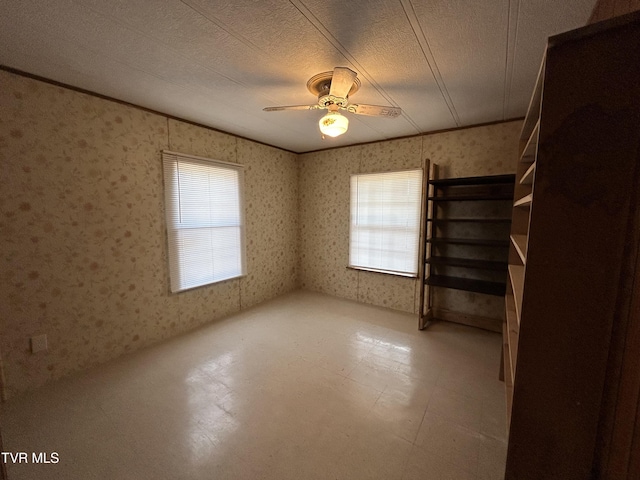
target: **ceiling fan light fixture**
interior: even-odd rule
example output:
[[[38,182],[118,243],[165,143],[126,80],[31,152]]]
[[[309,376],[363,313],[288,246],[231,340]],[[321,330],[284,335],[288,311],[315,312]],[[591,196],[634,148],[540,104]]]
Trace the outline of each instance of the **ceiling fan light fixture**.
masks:
[[[330,111],[320,119],[319,124],[320,131],[325,135],[332,137],[336,137],[345,133],[348,128],[348,118],[335,111]]]

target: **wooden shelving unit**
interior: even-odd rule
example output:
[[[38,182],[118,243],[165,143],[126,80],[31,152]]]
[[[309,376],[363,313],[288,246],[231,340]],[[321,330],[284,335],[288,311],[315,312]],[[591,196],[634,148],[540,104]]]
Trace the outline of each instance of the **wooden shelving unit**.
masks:
[[[640,266],[640,64],[637,60],[640,49],[640,12],[550,38],[522,130],[516,168],[503,329],[503,376],[505,383],[509,440],[505,480],[552,479],[607,479],[640,478],[640,360],[640,279],[636,274]]]
[[[542,96],[542,89],[545,67],[544,61],[540,68],[536,84],[521,131],[519,155],[516,164],[516,177],[514,190],[507,287],[505,297],[505,318],[503,328],[503,377],[505,381],[507,401],[507,421],[510,422],[516,367],[518,343],[524,286],[525,271],[528,243],[528,232],[531,206],[533,201],[533,186],[536,169],[536,162],[540,132],[540,116]]]
[[[506,288],[505,283],[488,281],[469,278],[458,277],[439,275],[431,275],[426,280],[428,285],[467,291],[484,294],[500,296],[505,294]],[[473,269],[478,267],[469,267]]]
[[[449,257],[432,257],[425,260],[426,262],[432,265],[443,265],[492,270],[507,271],[507,262],[484,260]]]
[[[527,236],[520,234],[512,234],[511,237],[512,243],[521,259],[523,266],[526,262],[527,248]]]
[[[492,247],[509,247],[509,240],[495,239],[485,238],[481,239],[471,238],[432,238],[427,240],[427,242],[433,244],[445,244],[470,245]],[[506,261],[505,266],[506,268]]]
[[[460,223],[469,222],[480,224],[483,223],[504,223],[511,224],[511,217],[506,218],[441,218],[436,220],[429,218],[426,222],[432,222],[436,221],[439,223],[444,224],[450,222]]]
[[[535,170],[535,162],[533,162],[522,176],[518,182],[522,185],[531,185],[533,182],[533,177]]]
[[[514,201],[514,207],[528,207],[531,205],[533,198],[532,194],[528,194]]]
[[[428,214],[426,220],[424,274],[421,279],[423,298],[419,325],[422,329],[438,313],[433,309],[431,300],[432,288],[445,288],[465,291],[483,295],[503,296],[506,291],[506,278],[508,259],[510,216],[510,206],[513,200],[515,175],[504,175],[438,179],[436,165],[428,182],[427,208]],[[471,315],[464,315],[462,321],[468,325]],[[486,329],[487,319],[483,317],[481,323]],[[451,312],[447,312],[447,319],[451,320]]]
[[[516,314],[515,318],[518,325],[520,324],[524,283],[524,274],[525,270],[523,265],[508,265],[510,286],[511,287],[510,294],[515,300],[514,305],[514,310]],[[505,376],[514,377],[513,372],[505,372]],[[510,347],[510,350],[516,350],[517,346]],[[506,353],[510,355],[511,351]]]
[[[526,142],[524,146],[521,151],[520,161],[524,163],[530,163],[535,162],[535,157],[537,152],[539,131],[539,120],[534,126],[533,130],[526,132]],[[539,108],[540,104],[539,103],[536,105],[530,105],[530,108]],[[538,101],[541,99],[538,97]],[[523,137],[522,140],[525,140]]]

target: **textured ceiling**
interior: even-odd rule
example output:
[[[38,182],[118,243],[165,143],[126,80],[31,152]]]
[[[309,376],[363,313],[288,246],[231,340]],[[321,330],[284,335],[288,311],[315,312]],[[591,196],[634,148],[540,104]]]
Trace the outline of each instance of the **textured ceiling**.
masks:
[[[296,152],[303,152],[524,116],[548,36],[586,24],[596,0],[228,0],[1,0],[0,5],[0,64]],[[262,112],[264,106],[312,104],[317,100],[305,89],[310,76],[344,65],[357,72],[362,85],[352,102],[402,107],[403,115],[395,119],[367,117],[346,113],[350,120],[349,132],[335,139],[322,139],[316,124],[324,111]]]

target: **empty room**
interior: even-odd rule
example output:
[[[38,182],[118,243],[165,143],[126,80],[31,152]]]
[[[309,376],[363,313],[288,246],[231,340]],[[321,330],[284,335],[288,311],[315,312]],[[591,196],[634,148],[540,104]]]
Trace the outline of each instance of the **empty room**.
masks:
[[[322,0],[159,1],[25,0],[0,5],[0,451],[0,479],[373,479],[396,480],[640,479],[640,279],[640,35],[639,0],[496,1],[388,0],[339,2]]]

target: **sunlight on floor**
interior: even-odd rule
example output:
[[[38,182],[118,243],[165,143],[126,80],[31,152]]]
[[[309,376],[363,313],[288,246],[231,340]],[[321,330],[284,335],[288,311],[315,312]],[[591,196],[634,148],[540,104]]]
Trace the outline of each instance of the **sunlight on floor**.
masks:
[[[502,479],[506,451],[504,386],[498,379],[502,339],[498,334],[441,321],[425,331],[417,331],[415,316],[300,290],[166,342],[11,400],[1,408],[5,452],[58,452],[59,464],[8,464],[9,479],[232,479]]]

